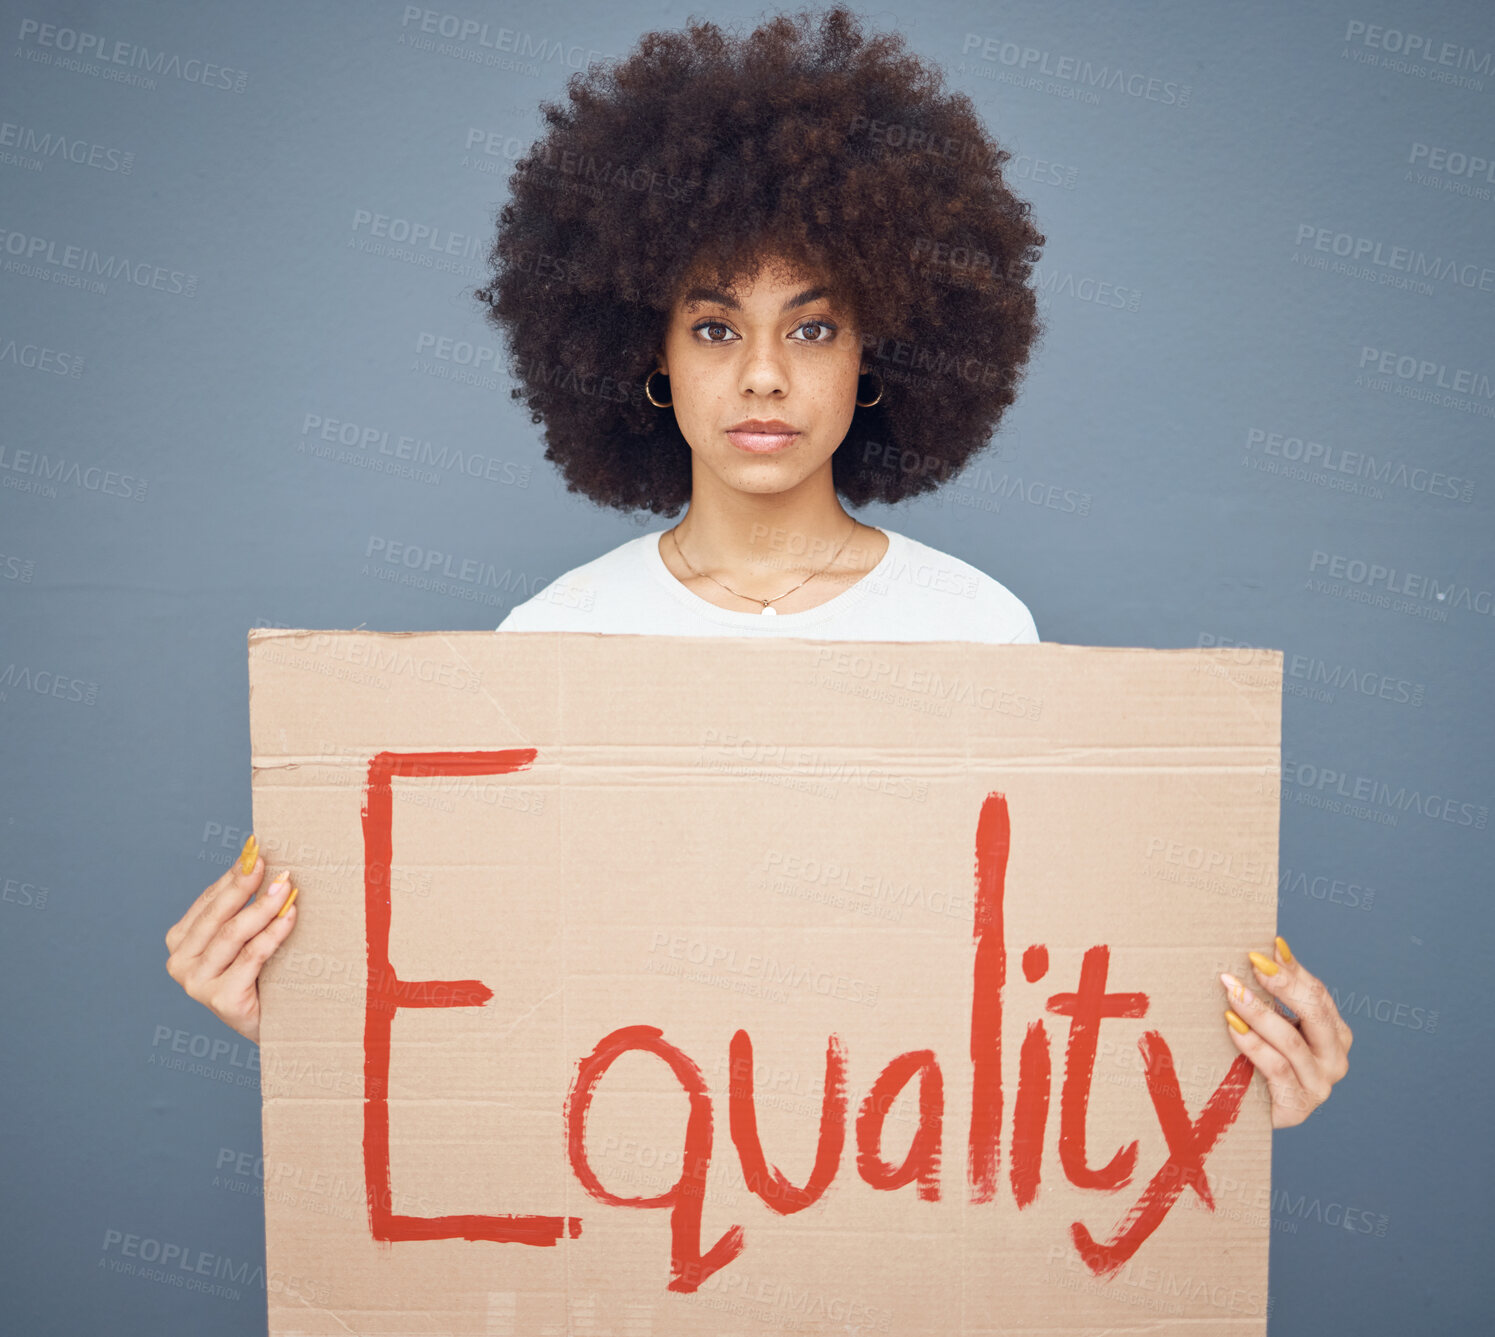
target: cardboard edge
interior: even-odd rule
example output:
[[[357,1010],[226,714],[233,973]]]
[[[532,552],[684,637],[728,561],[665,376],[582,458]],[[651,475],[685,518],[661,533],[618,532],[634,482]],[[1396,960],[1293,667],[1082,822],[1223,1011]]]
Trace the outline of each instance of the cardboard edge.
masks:
[[[917,646],[961,646],[980,645],[986,648],[1047,649],[1125,654],[1144,653],[1227,655],[1238,655],[1242,647],[1164,646],[1111,646],[1044,640],[1037,643],[1004,643],[951,639],[901,639],[877,637],[869,638],[877,643]],[[247,636],[251,653],[257,644],[279,638],[303,638],[307,636],[380,636],[406,638],[494,635],[494,630],[472,627],[445,630],[383,631],[373,628],[251,628]],[[573,637],[627,639],[661,639],[658,633],[534,630],[505,631],[504,636],[539,637]],[[716,643],[721,641],[762,644],[766,639],[758,636],[672,635],[667,639]],[[1262,656],[1261,663],[1275,665],[1280,671],[1285,657],[1285,650],[1269,647],[1251,647],[1251,654]],[[773,638],[775,643],[785,641],[837,644],[846,641],[844,637],[787,636]]]

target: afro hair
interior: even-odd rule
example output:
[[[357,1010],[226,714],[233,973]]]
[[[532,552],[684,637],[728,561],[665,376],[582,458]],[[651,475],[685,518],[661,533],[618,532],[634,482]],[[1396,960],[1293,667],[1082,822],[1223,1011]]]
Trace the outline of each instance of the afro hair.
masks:
[[[1011,401],[1040,327],[1031,275],[1044,239],[1002,177],[1010,153],[992,140],[966,94],[946,91],[940,69],[909,52],[900,34],[864,34],[856,15],[840,4],[821,14],[777,15],[744,37],[729,37],[710,21],[644,35],[630,55],[571,75],[565,103],[541,102],[547,130],[515,164],[478,298],[508,342],[514,399],[524,401],[569,489],[607,507],[674,516],[691,497],[691,453],[672,412],[654,407],[642,390],[656,364],[676,297],[692,282],[730,291],[774,259],[817,277],[853,313],[866,364],[880,374],[883,392],[872,407],[858,407],[831,464],[836,490],[849,505],[891,502],[932,490],[958,473],[987,443]]]

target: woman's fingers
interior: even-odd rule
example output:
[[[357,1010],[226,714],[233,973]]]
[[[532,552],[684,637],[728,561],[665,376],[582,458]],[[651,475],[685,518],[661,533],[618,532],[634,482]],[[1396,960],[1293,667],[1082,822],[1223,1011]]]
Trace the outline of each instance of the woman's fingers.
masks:
[[[239,956],[246,944],[280,913],[287,901],[291,885],[290,871],[282,868],[259,896],[220,924],[203,945],[197,957],[194,972],[201,978],[212,979],[223,973]],[[232,898],[225,898],[225,904],[230,904]]]
[[[1257,952],[1250,953],[1256,979],[1266,993],[1284,1003],[1299,1019],[1303,1039],[1320,1064],[1337,1081],[1347,1069],[1347,1053],[1353,1038],[1350,1028],[1342,1019],[1327,987],[1303,967],[1290,952],[1284,939],[1279,936],[1275,941],[1273,958]]]
[[[167,933],[167,971],[193,999],[206,1005],[229,1026],[257,1043],[259,1024],[258,978],[263,964],[290,932],[297,916],[293,906],[299,890],[291,884],[289,872],[283,869],[255,900],[250,899],[266,872],[255,839],[251,834],[234,865],[199,896],[187,912]]]
[[[1277,1056],[1266,1064],[1258,1063],[1270,1084],[1301,1087],[1315,1106],[1327,1097],[1330,1083],[1325,1080],[1319,1061],[1294,1023],[1277,1011],[1270,996],[1260,995],[1226,972],[1219,977],[1227,990],[1230,1010],[1242,1019],[1261,1042]],[[1255,1059],[1261,1050],[1247,1050],[1245,1045],[1237,1045]],[[1274,1102],[1280,1093],[1273,1090]]]
[[[1267,1081],[1272,1101],[1274,1128],[1300,1123],[1329,1096],[1332,1086],[1348,1072],[1347,1052],[1353,1037],[1325,986],[1296,961],[1284,939],[1276,938],[1275,959],[1254,951],[1249,953],[1260,992],[1255,992],[1227,973],[1219,977],[1229,993],[1230,1007],[1226,1015],[1236,1047],[1248,1056]],[[1291,1020],[1277,1009],[1279,1002],[1292,1010]]]
[[[284,915],[277,913],[263,928],[245,943],[233,961],[213,983],[211,998],[204,1000],[211,1009],[247,1038],[258,1044],[260,1018],[258,988],[259,977],[265,963],[290,933],[296,921],[297,911],[293,896],[285,899]],[[239,1019],[236,1024],[230,1017]]]
[[[252,834],[237,860],[197,898],[179,922],[168,931],[166,942],[169,952],[194,959],[222,924],[240,909],[260,884],[266,869]]]
[[[1292,1126],[1302,1122],[1322,1101],[1303,1087],[1291,1062],[1242,1019],[1240,1024],[1247,1028],[1242,1032],[1233,1021],[1230,1027],[1230,1034],[1238,1049],[1248,1057],[1267,1082],[1272,1108],[1273,1128]],[[1232,1007],[1231,1015],[1239,1016]]]
[[[176,952],[180,948],[192,926],[204,910],[215,898],[237,869],[237,860],[228,870],[201,892],[179,919],[168,930],[165,936],[165,944],[169,952]]]

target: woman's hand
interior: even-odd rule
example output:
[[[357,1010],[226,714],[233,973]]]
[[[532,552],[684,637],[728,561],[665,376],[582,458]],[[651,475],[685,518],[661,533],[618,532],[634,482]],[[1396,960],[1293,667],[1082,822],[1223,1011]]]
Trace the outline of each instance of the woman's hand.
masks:
[[[204,890],[182,918],[169,929],[164,939],[169,952],[166,971],[191,997],[209,1007],[226,1025],[258,1044],[260,1018],[258,979],[262,966],[295,927],[294,902],[299,888],[290,886],[289,872],[283,869],[260,897],[246,904],[262,880],[265,870],[254,834],[250,835],[237,859],[219,879]]]
[[[1232,1039],[1266,1079],[1271,1097],[1274,1129],[1300,1124],[1329,1096],[1332,1085],[1344,1077],[1348,1069],[1347,1055],[1353,1039],[1351,1028],[1343,1021],[1327,988],[1296,961],[1282,936],[1275,939],[1276,960],[1254,951],[1249,953],[1257,981],[1266,996],[1259,996],[1227,972],[1219,976],[1231,1003],[1225,1014]],[[1296,1015],[1296,1021],[1282,1014],[1274,1000],[1281,1000]]]

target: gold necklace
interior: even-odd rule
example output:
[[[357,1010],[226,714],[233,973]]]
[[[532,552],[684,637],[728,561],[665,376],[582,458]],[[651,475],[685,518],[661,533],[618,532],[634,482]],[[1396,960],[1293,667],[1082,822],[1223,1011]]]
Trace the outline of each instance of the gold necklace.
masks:
[[[676,532],[678,525],[671,528],[669,532],[678,555],[693,576],[704,576],[734,595],[762,605],[762,615],[777,615],[777,611],[772,605],[831,567],[856,531],[858,523],[853,516],[852,529],[828,562],[821,568],[794,586],[771,599],[742,594],[708,573],[699,571],[691,565],[680,546]]]

